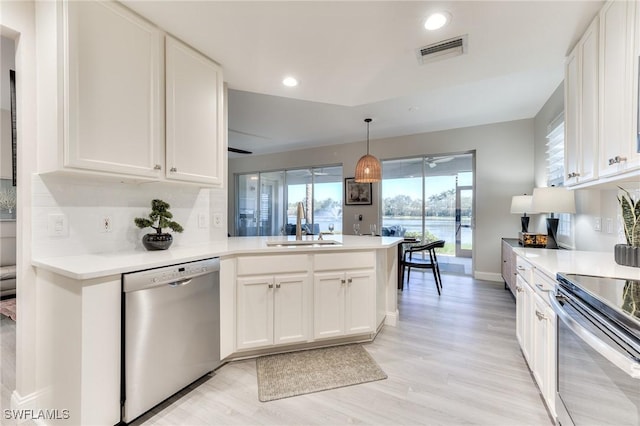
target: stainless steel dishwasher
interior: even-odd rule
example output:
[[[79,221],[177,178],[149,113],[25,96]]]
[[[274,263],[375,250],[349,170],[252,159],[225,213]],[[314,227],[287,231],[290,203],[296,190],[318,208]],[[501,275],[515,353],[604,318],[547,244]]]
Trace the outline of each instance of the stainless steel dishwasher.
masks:
[[[220,366],[219,272],[219,259],[213,258],[204,260],[130,273],[123,275],[124,318],[123,335],[122,420],[127,423],[141,415],[183,388]]]

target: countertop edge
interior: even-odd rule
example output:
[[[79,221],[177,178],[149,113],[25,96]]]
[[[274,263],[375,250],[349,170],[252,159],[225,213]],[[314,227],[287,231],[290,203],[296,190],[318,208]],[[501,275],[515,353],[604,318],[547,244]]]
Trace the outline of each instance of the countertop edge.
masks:
[[[290,253],[326,252],[387,249],[397,246],[403,238],[384,237],[376,244],[371,244],[371,240],[363,240],[359,242],[353,238],[367,238],[350,236],[347,242],[337,245],[330,245],[319,247],[266,247],[267,238],[257,236],[253,243],[242,239],[219,241],[200,245],[184,247],[177,247],[164,251],[133,251],[122,253],[103,253],[41,258],[32,259],[31,266],[76,280],[82,281],[101,278],[176,264],[191,262],[213,257],[225,258],[242,255],[260,255],[269,254],[278,255]]]

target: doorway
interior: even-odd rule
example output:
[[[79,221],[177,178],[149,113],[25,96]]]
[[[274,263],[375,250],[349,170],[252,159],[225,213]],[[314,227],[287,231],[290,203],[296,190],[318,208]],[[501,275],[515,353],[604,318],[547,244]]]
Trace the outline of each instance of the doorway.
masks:
[[[439,240],[445,240],[445,247],[438,251],[442,271],[468,275],[472,275],[473,240],[474,226],[474,151],[464,153],[441,154],[383,161],[382,200],[382,231],[398,232],[407,237],[414,237],[424,242]]]

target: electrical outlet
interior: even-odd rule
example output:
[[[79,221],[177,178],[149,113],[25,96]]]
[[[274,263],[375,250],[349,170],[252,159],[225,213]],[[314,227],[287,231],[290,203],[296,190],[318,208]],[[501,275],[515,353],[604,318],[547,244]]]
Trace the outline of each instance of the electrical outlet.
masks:
[[[112,224],[113,226],[112,220],[110,216],[103,216],[100,220],[99,224],[99,228],[100,232],[104,233],[108,233],[112,231]]]
[[[48,235],[54,237],[63,237],[68,236],[68,225],[66,216],[63,214],[48,214]]]
[[[213,216],[214,227],[218,228],[222,227],[222,215],[219,213],[215,213]]]
[[[594,223],[594,231],[601,231],[602,229],[602,218],[600,217],[596,217]]]

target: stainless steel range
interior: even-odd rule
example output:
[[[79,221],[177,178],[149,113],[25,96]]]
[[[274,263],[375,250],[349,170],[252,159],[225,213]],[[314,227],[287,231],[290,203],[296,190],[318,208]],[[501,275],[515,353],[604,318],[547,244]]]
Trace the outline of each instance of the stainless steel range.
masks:
[[[559,423],[564,426],[571,425],[640,425],[640,281],[567,274],[557,274],[556,296],[550,299],[557,316],[557,389],[556,406]]]

